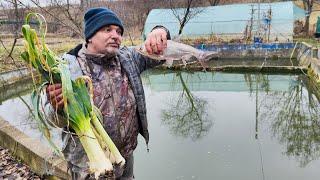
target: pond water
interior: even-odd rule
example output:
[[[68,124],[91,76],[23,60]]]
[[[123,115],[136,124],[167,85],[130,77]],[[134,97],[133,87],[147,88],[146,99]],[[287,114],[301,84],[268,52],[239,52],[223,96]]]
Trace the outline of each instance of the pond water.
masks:
[[[149,153],[143,139],[139,135],[139,144],[135,152],[135,159],[134,172],[137,180],[165,180],[196,179],[200,180],[215,179],[227,180],[242,179],[250,180],[267,179],[278,180],[289,179],[293,180],[310,179],[318,179],[320,164],[319,158],[320,150],[319,101],[308,79],[303,75],[288,75],[249,74],[198,72],[193,73],[162,71],[153,70],[144,73],[143,79],[147,103],[150,136]],[[19,97],[15,97],[3,101],[0,107],[0,116],[7,120],[14,119],[12,123],[29,135],[36,138],[40,138],[41,134],[36,132],[36,126],[27,126],[33,121],[27,121],[28,111],[26,107]],[[28,102],[28,94],[21,97]]]

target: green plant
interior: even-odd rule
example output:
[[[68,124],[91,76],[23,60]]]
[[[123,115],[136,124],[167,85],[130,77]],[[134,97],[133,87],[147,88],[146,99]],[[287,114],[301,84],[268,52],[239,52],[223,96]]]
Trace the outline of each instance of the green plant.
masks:
[[[113,168],[112,164],[124,165],[125,161],[116,147],[104,129],[100,122],[101,118],[101,114],[97,107],[94,106],[93,101],[93,86],[90,78],[85,76],[80,77],[73,81],[70,76],[67,62],[59,57],[47,47],[45,42],[46,28],[46,23],[44,18],[41,14],[35,13],[29,13],[26,17],[25,25],[22,26],[22,31],[25,42],[25,50],[21,55],[22,59],[27,62],[30,69],[34,67],[44,80],[43,84],[39,86],[35,85],[35,89],[32,94],[32,101],[34,108],[34,115],[39,125],[40,129],[54,147],[56,147],[50,140],[50,135],[49,126],[55,122],[50,122],[41,111],[40,102],[41,91],[46,84],[51,83],[61,83],[64,102],[63,112],[60,113],[68,123],[68,127],[72,128],[77,134],[89,160],[89,166],[91,173],[95,174],[96,177],[102,174],[111,175],[113,174]],[[39,40],[36,30],[32,28],[29,24],[32,17],[35,17],[39,25],[39,32],[41,37]],[[33,73],[31,74],[35,83],[35,80]]]

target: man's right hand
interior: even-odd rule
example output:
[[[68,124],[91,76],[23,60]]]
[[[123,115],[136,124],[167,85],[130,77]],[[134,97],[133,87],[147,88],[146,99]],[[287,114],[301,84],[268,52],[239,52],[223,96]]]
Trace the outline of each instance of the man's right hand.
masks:
[[[55,109],[56,110],[62,110],[64,105],[62,90],[62,85],[60,84],[52,84],[47,86],[46,91],[48,100]]]

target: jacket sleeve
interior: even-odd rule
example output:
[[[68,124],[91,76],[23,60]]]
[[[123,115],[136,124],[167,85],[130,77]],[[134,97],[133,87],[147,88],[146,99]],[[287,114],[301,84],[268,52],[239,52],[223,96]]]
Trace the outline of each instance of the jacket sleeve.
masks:
[[[130,54],[129,56],[135,61],[139,68],[141,74],[144,70],[155,67],[156,66],[161,65],[165,63],[165,60],[161,61],[152,59],[147,57],[143,55],[142,55],[135,50],[136,49],[132,47],[130,48],[125,47],[123,48],[127,49]],[[167,35],[167,39],[170,40],[171,40],[171,36],[169,30],[165,27],[161,25],[156,25],[151,31],[155,30],[153,29],[159,29],[157,28],[163,29],[166,31]]]
[[[150,58],[141,54],[136,51],[134,47],[129,47],[131,48],[125,47],[123,47],[122,50],[122,55],[125,55],[127,59],[128,58],[135,62],[135,63],[139,69],[139,70],[141,74],[144,70],[155,67],[156,66],[161,65],[166,61],[161,61],[153,59]]]

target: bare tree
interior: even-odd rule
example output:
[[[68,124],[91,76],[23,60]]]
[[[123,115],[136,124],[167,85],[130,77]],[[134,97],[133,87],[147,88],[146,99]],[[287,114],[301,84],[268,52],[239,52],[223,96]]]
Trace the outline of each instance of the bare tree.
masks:
[[[18,31],[20,30],[19,25],[19,18],[18,7],[17,0],[13,0],[14,10],[15,17],[14,28],[14,41],[12,47],[8,56],[11,56],[15,46],[18,38],[19,38]]]
[[[208,0],[209,4],[212,6],[217,6],[220,2],[220,0]]]
[[[135,9],[139,9],[138,13],[137,11],[136,13],[138,22],[140,27],[141,27],[140,31],[142,31],[144,23],[149,13],[152,9],[157,8],[162,5],[164,1],[150,0],[133,0]]]
[[[24,19],[25,13],[26,15],[26,10],[25,8],[21,8],[21,6],[19,6],[19,0],[5,0],[1,2],[2,9],[2,13],[6,15],[6,30],[10,31],[12,33],[17,37],[20,30],[20,26],[21,26]]]
[[[89,1],[87,0],[80,0],[80,8],[81,10],[85,10],[89,5]],[[69,5],[69,0],[67,0],[67,1]]]
[[[199,14],[205,9],[201,7],[198,7],[202,5],[202,3],[201,1],[191,0],[186,0],[175,2],[177,1],[169,0],[170,9],[171,9],[173,14],[178,21],[179,21],[179,25],[180,25],[178,34],[180,35],[182,33],[183,29],[188,22],[193,18]]]
[[[300,76],[295,79],[296,83],[292,83],[287,91],[277,91],[269,93],[260,101],[260,119],[265,122],[270,121],[271,123],[271,130],[274,136],[278,138],[279,142],[285,146],[285,154],[289,157],[293,157],[299,161],[301,167],[304,167],[314,160],[319,159],[320,153],[320,128],[319,124],[320,112],[319,103],[316,95],[318,90],[313,84],[312,80],[307,77]]]
[[[15,29],[14,33],[15,35],[15,39],[19,38],[18,37],[18,32],[19,26],[18,21],[19,23],[19,18],[18,7],[17,0],[13,0],[14,7],[15,21],[15,26],[14,30]]]
[[[89,2],[88,0],[81,0],[80,4],[80,8],[77,4],[72,4],[71,5],[70,0],[65,0],[67,1],[63,2],[60,0],[51,0],[51,11],[56,11],[53,13],[58,15],[59,16],[63,16],[59,18],[67,21],[65,22],[70,25],[74,28],[75,31],[73,32],[72,36],[81,35],[83,30],[82,29],[82,15],[84,11],[88,8]]]
[[[6,18],[4,20],[4,27],[0,30],[4,30],[6,32],[10,32],[14,35],[13,42],[10,46],[11,46],[11,49],[7,48],[8,44],[6,43],[0,38],[0,42],[4,49],[6,53],[5,57],[0,57],[7,64],[11,64],[17,67],[21,66],[15,61],[15,60],[12,55],[18,39],[20,38],[19,36],[20,28],[24,18],[25,14],[25,9],[19,7],[19,1],[17,0],[6,0],[1,2],[1,5],[3,9],[2,11],[5,15],[6,13]]]
[[[312,12],[313,4],[314,0],[303,0],[304,10],[305,8],[306,13],[305,22],[304,31],[306,36],[310,35],[309,34],[309,27],[310,15]]]
[[[177,85],[181,83],[182,89],[181,93],[178,96],[177,100],[174,100],[174,102],[170,103],[167,109],[162,110],[161,117],[163,124],[167,125],[172,133],[178,136],[186,138],[190,136],[192,140],[196,140],[200,139],[206,135],[212,127],[213,123],[212,119],[207,112],[208,104],[206,100],[198,97],[194,95],[191,91],[188,86],[188,81],[184,80],[183,76],[188,76],[192,74],[177,72],[175,76],[179,78],[173,80],[173,84]]]
[[[152,9],[165,7],[167,5],[166,0],[125,0],[121,1],[98,1],[94,3],[94,6],[104,6],[109,8],[113,10],[120,18],[123,22],[125,27],[126,27],[125,34],[126,35],[130,36],[130,33],[140,36],[146,19],[149,13]]]

